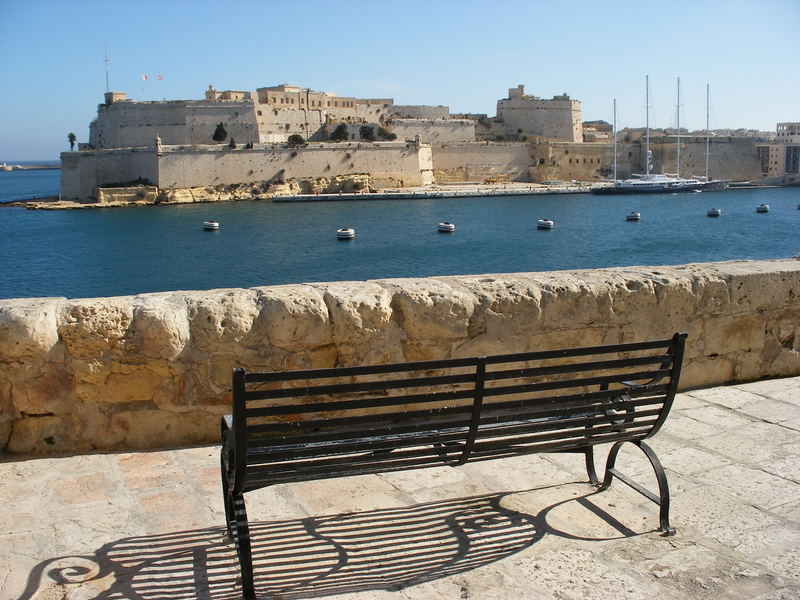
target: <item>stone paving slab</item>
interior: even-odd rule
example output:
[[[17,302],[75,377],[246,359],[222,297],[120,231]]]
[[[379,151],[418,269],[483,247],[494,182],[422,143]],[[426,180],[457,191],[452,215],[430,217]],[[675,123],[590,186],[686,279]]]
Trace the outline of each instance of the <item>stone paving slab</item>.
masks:
[[[679,529],[674,537],[659,536],[656,506],[617,481],[601,494],[588,485],[581,455],[545,455],[468,464],[457,469],[439,468],[275,486],[247,494],[256,559],[256,584],[260,598],[357,600],[498,599],[574,600],[645,599],[799,600],[800,594],[800,377],[697,390],[680,395],[664,428],[651,442],[668,472],[672,496],[672,524]],[[240,597],[234,548],[223,541],[224,516],[219,482],[217,447],[8,460],[0,464],[0,595],[3,600],[180,599],[230,600]],[[621,452],[617,467],[649,486],[656,485],[651,471],[635,450]],[[599,448],[595,461],[600,474],[608,448]]]

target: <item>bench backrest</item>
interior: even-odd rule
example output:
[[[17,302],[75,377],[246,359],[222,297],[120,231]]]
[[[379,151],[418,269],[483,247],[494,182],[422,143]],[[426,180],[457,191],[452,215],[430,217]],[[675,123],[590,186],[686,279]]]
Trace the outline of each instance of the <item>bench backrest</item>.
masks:
[[[234,487],[244,491],[276,483],[449,464],[531,453],[577,450],[600,443],[648,438],[657,432],[667,417],[678,384],[686,333],[678,333],[666,340],[481,357],[368,366],[256,373],[233,369]]]

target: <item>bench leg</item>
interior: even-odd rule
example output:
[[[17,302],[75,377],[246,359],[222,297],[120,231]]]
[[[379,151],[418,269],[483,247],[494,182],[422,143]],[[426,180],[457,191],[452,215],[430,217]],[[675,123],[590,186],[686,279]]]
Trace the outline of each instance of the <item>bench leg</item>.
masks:
[[[234,509],[235,519],[235,538],[237,553],[240,562],[242,589],[243,598],[246,600],[255,600],[254,579],[252,561],[252,555],[249,529],[243,493],[230,498]]]
[[[234,494],[230,488],[229,482],[225,468],[225,460],[221,460],[222,482],[224,506],[226,515],[226,521],[227,535],[234,540],[240,565],[243,599],[248,600],[255,600],[255,595],[251,548],[248,522],[244,498],[243,494]]]
[[[596,473],[594,461],[593,447],[589,447],[584,450],[585,455],[586,465],[590,485],[597,487],[599,483]]]
[[[654,451],[646,444],[642,440],[630,442],[624,441],[616,442],[609,453],[603,482],[598,491],[606,490],[611,484],[613,479],[616,478],[660,506],[659,514],[660,529],[666,535],[673,535],[677,531],[669,525],[669,515],[670,501],[668,484],[665,471]],[[616,459],[620,449],[624,443],[632,443],[641,449],[650,462],[656,476],[659,488],[659,494],[657,495],[643,487],[617,470],[615,466]]]

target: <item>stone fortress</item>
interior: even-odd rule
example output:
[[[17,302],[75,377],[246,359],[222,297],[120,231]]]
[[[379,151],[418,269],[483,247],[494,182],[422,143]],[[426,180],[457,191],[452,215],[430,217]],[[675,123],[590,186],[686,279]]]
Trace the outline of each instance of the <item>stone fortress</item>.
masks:
[[[610,125],[601,121],[582,123],[580,102],[564,94],[546,100],[526,93],[523,85],[508,90],[508,97],[498,100],[496,117],[475,114],[453,115],[446,106],[396,105],[393,99],[360,99],[285,84],[248,91],[206,89],[204,100],[158,101],[134,101],[121,92],[109,92],[90,126],[89,142],[61,155],[61,195],[64,200],[101,201],[109,196],[108,188],[143,186],[136,193],[160,201],[215,199],[210,191],[233,187],[242,190],[242,197],[263,197],[280,193],[334,193],[429,185],[433,183],[488,182],[596,181],[611,176],[612,155]],[[737,180],[760,179],[767,160],[751,138],[714,138],[710,168],[715,177]],[[640,138],[618,142],[617,163],[620,178],[644,170],[644,149]],[[705,138],[682,136],[681,173],[700,175],[704,170]],[[676,155],[674,139],[654,136],[651,145],[657,170],[674,170]],[[225,136],[215,135],[221,126]]]

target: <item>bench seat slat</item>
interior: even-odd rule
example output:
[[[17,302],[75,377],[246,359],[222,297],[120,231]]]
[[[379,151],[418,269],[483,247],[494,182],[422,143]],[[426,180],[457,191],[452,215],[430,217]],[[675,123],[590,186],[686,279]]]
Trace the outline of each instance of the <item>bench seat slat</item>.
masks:
[[[504,407],[504,412],[499,412],[490,407],[483,414],[479,422],[478,436],[483,438],[490,427],[496,427],[497,422],[507,422],[511,425],[511,418],[516,419],[516,423],[527,421],[527,427],[545,428],[548,421],[563,424],[573,422],[588,426],[598,420],[602,422],[612,419],[638,418],[660,413],[663,398],[643,398],[613,405],[616,410],[627,409],[635,410],[650,406],[659,406],[655,409],[639,410],[631,414],[616,414],[609,416],[605,411],[610,407],[597,403],[576,408],[554,408],[544,411],[540,410],[516,411],[512,415],[506,414],[509,406]],[[337,429],[337,435],[331,440],[318,440],[319,432],[312,439],[290,432],[277,436],[249,438],[248,443],[249,461],[255,451],[262,456],[272,452],[276,458],[294,456],[296,452],[310,455],[323,449],[328,450],[333,447],[346,451],[356,448],[362,443],[358,440],[383,438],[392,435],[385,431],[370,429],[357,429],[346,433]],[[429,425],[428,430],[437,429],[441,431],[457,430],[466,432],[466,423],[462,423],[462,429],[454,428],[450,421],[450,429],[445,425]],[[411,439],[410,443],[423,433],[415,429],[404,436]],[[404,439],[393,425],[393,440],[398,444]],[[576,414],[577,410],[586,412],[570,421],[559,417]]]
[[[348,440],[424,432],[434,430],[444,430],[461,427],[466,428],[469,424],[466,408],[458,411],[432,411],[418,412],[413,419],[411,413],[388,415],[383,415],[381,421],[355,422],[348,425],[342,422],[327,425],[321,421],[312,429],[302,429],[295,423],[270,424],[270,429],[265,430],[252,426],[246,447],[263,446],[267,444],[280,445],[282,440],[289,439],[295,444],[309,444],[335,441],[344,442]],[[539,419],[577,413],[603,413],[611,406],[594,404],[589,404],[574,408],[557,408],[544,411],[540,410],[517,411],[516,420],[526,416],[532,419]],[[663,400],[647,398],[614,405],[634,409],[638,406],[655,405],[663,405]],[[490,412],[479,420],[479,426],[510,419]],[[454,420],[452,415],[461,415],[462,419]]]
[[[479,435],[475,444],[476,448],[499,444],[503,445],[524,444],[568,437],[592,440],[605,431],[630,431],[652,426],[659,410],[641,411],[639,416],[629,422],[615,423],[606,415],[584,419],[547,419],[491,426],[479,429]],[[441,433],[434,431],[426,432],[426,436],[397,436],[391,440],[380,437],[370,438],[366,437],[350,445],[325,444],[310,448],[303,447],[285,448],[285,452],[273,453],[263,451],[252,453],[249,458],[249,463],[258,463],[257,468],[262,468],[265,463],[276,469],[285,462],[290,469],[292,464],[303,464],[303,459],[311,457],[311,462],[345,455],[344,460],[352,460],[352,455],[389,449],[398,450],[418,447],[424,443],[433,443],[462,445],[467,428]],[[368,458],[375,460],[374,455]]]
[[[441,455],[435,448],[420,448],[400,454],[389,453],[377,461],[373,456],[349,457],[337,463],[330,461],[321,461],[311,464],[298,464],[292,469],[278,469],[266,468],[255,470],[248,476],[248,486],[253,485],[252,490],[266,485],[288,482],[402,470],[427,466],[443,466]],[[586,448],[586,440],[578,438],[566,438],[560,437],[549,443],[522,445],[503,445],[501,454],[485,449],[475,448],[475,459],[517,456],[527,454],[547,452],[562,452],[566,450]],[[610,431],[598,433],[595,443],[608,443],[622,439],[631,439],[631,433]],[[457,447],[448,453],[451,458],[458,456]],[[644,435],[646,429],[639,434]]]

